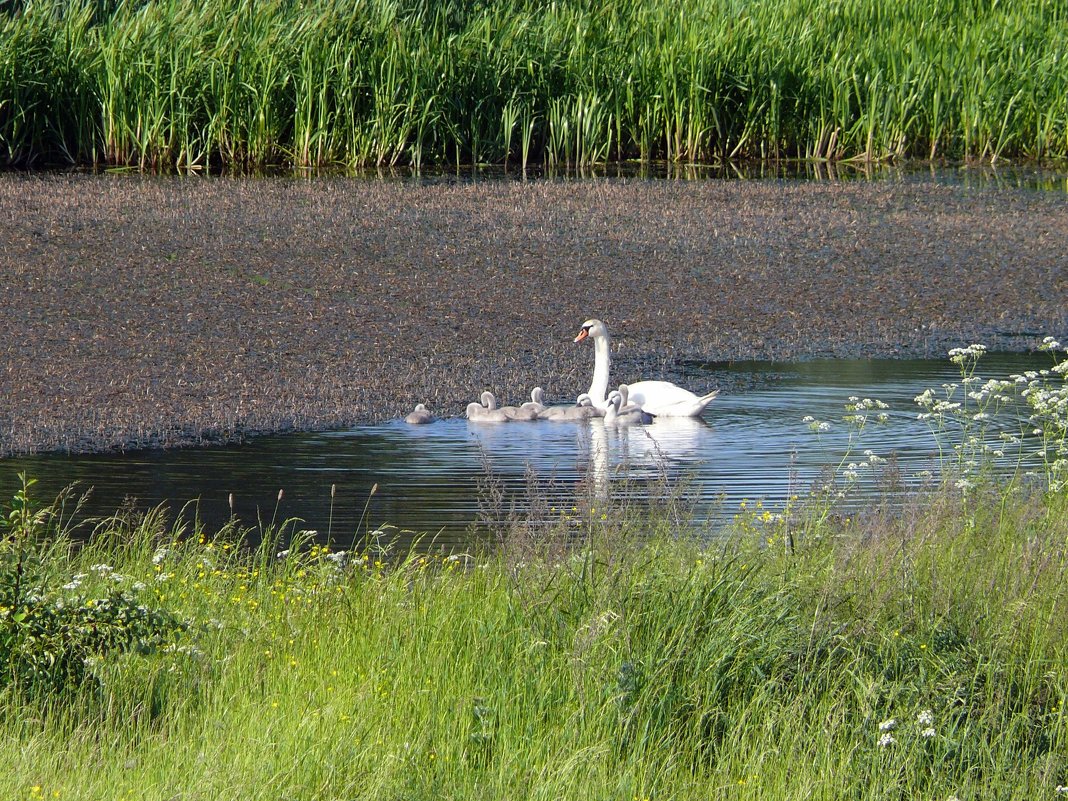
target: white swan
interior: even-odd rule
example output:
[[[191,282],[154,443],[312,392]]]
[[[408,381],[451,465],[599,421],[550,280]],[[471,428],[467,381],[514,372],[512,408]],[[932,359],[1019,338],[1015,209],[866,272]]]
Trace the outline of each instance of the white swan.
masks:
[[[676,417],[695,417],[700,415],[704,409],[718,394],[718,390],[699,396],[670,382],[662,381],[640,381],[629,385],[629,401],[653,416]],[[606,396],[611,361],[610,354],[610,341],[607,328],[603,322],[597,319],[590,319],[582,324],[580,332],[574,341],[579,342],[587,338],[593,339],[595,350],[595,367],[589,394],[595,406],[607,410],[608,402]]]
[[[412,412],[405,417],[405,423],[416,425],[421,424],[427,424],[433,422],[434,418],[427,408],[425,404],[419,403]]]
[[[468,419],[477,422],[508,422],[512,419],[502,410],[496,408],[496,399],[492,392],[486,391],[480,395],[480,403],[473,402],[467,405],[466,414]]]
[[[539,419],[555,421],[572,421],[604,416],[605,412],[596,408],[593,404],[591,397],[586,393],[579,395],[574,406],[549,406],[539,414]]]

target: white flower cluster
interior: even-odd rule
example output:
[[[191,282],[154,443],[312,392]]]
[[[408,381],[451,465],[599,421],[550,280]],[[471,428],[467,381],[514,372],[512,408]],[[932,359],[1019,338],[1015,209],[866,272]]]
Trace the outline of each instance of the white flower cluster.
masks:
[[[830,422],[820,421],[811,416],[805,416],[801,421],[808,426],[810,430],[816,433],[820,433],[830,430]]]
[[[86,577],[86,573],[78,573],[73,576],[70,582],[62,585],[62,589],[67,590],[75,590],[79,588]]]
[[[936,732],[934,726],[934,717],[932,709],[924,709],[917,715],[916,722],[917,726],[923,727],[920,732],[920,737],[924,739],[930,739],[936,737]]]
[[[863,468],[869,468],[874,471],[876,467],[886,463],[886,459],[875,454],[871,449],[863,451],[867,461],[861,462],[851,462],[846,465],[842,473],[843,478],[849,481],[856,481],[859,477],[859,471]]]
[[[860,398],[856,396],[850,396],[844,410],[850,413],[843,418],[845,422],[862,426],[867,422],[869,416],[867,412],[878,411],[875,419],[882,424],[889,420],[889,416],[884,410],[889,408],[888,404],[880,400],[867,398]]]
[[[966,347],[960,348],[953,348],[948,353],[951,362],[958,364],[964,364],[965,362],[977,360],[986,353],[987,349],[985,345],[979,344],[971,344]]]
[[[924,740],[930,740],[936,737],[937,733],[934,726],[935,720],[933,710],[929,709],[922,709],[916,716],[915,724],[919,731],[919,737]],[[878,724],[880,735],[877,741],[878,748],[887,748],[894,744],[898,741],[892,733],[898,728],[898,722],[896,718],[890,718]]]

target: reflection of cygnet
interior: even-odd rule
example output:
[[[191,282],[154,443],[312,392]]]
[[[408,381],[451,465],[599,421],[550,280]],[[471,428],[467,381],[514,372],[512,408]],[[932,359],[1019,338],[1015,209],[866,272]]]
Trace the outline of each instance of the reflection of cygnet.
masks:
[[[622,400],[622,395],[617,391],[613,391],[608,396],[608,407],[604,419],[604,425],[622,425],[641,424],[643,421],[643,414],[641,410],[636,408],[630,411],[624,412],[620,411]]]
[[[540,419],[555,421],[571,421],[587,419],[602,416],[603,412],[595,408],[590,397],[586,392],[578,396],[575,406],[568,407],[564,406],[554,406],[548,407],[539,415]]]
[[[409,424],[427,424],[433,422],[434,418],[427,408],[424,403],[419,403],[412,412],[405,417],[405,422]]]
[[[531,392],[531,396],[532,400],[522,404],[520,408],[527,409],[532,409],[539,415],[547,408],[544,403],[544,390],[540,387],[534,387]]]
[[[496,399],[492,392],[486,391],[481,394],[481,403],[470,403],[467,407],[466,413],[469,420],[480,422],[507,422],[512,419],[502,410],[496,408]]]

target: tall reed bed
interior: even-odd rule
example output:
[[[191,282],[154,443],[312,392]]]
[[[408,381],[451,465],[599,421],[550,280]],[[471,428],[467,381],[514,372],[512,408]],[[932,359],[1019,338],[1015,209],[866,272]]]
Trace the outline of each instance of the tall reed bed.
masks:
[[[27,0],[0,14],[0,145],[9,164],[59,160],[167,168],[476,163],[523,165],[534,162],[581,164],[632,158],[689,162],[738,158],[883,159],[907,157],[991,160],[1003,157],[1068,157],[1068,7],[1063,0],[1028,0],[1012,4],[968,0],[855,2],[692,0],[677,3],[535,2],[435,3],[416,0],[221,0],[208,4],[179,0],[136,2]]]

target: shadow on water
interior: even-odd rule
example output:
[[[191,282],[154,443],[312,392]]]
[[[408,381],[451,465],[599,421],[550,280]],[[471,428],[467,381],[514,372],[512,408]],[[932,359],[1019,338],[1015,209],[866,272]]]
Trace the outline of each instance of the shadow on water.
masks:
[[[839,464],[849,437],[841,423],[817,437],[801,419],[840,421],[849,395],[876,398],[889,404],[887,425],[869,426],[855,449],[858,457],[866,448],[885,458],[893,454],[905,480],[935,465],[936,446],[926,423],[917,419],[916,394],[960,378],[955,366],[943,360],[819,360],[801,363],[739,362],[694,366],[695,383],[721,386],[723,392],[701,419],[662,419],[648,426],[606,428],[602,422],[478,424],[454,418],[419,427],[398,421],[329,432],[265,436],[239,446],[71,456],[53,454],[0,460],[0,497],[10,498],[21,470],[38,479],[37,496],[45,501],[73,482],[92,491],[87,513],[104,516],[127,504],[142,509],[165,503],[173,512],[189,502],[210,531],[225,523],[233,512],[248,527],[291,518],[341,547],[362,540],[381,523],[425,534],[448,549],[467,545],[486,504],[485,482],[488,472],[504,503],[522,506],[531,474],[537,479],[542,504],[564,507],[581,491],[607,496],[625,467],[627,491],[638,496],[660,478],[686,479],[699,515],[723,518],[735,512],[744,500],[762,499],[766,508],[781,507],[791,494],[804,494],[828,467]],[[1049,363],[1042,357],[990,354],[979,364],[982,375],[996,378]]]

